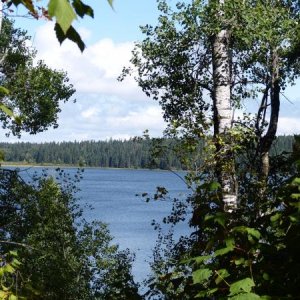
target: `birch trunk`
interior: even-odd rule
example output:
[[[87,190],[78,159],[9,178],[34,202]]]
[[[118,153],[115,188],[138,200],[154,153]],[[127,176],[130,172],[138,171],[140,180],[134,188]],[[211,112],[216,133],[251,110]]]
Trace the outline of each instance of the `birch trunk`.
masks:
[[[0,0],[0,35],[1,33],[2,26],[3,14],[3,2]]]
[[[237,186],[235,176],[235,171],[234,158],[231,149],[230,140],[226,135],[228,131],[232,126],[231,84],[231,57],[229,49],[229,32],[225,29],[221,29],[215,36],[213,40],[212,51],[213,49],[213,67],[214,89],[213,101],[214,115],[214,134],[216,143],[217,153],[217,175],[222,188],[222,196],[224,203],[225,210],[231,212],[237,207]],[[224,5],[224,0],[219,0],[220,5]],[[222,16],[222,10],[218,13]]]

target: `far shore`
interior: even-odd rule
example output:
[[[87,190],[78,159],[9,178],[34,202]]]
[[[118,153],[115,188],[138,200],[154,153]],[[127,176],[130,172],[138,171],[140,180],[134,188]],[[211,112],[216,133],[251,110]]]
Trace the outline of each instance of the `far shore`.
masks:
[[[126,170],[146,170],[167,171],[174,171],[172,172],[183,171],[181,170],[177,170],[173,169],[171,170],[165,169],[161,169],[155,168],[157,169],[143,168],[133,168],[135,167],[127,168],[106,167],[94,166],[86,166],[67,164],[53,164],[49,163],[37,164],[22,162],[2,162],[1,164],[0,162],[0,167],[12,167],[33,168],[35,167],[40,168],[48,168],[46,167],[53,168],[73,168],[94,169],[105,169]]]

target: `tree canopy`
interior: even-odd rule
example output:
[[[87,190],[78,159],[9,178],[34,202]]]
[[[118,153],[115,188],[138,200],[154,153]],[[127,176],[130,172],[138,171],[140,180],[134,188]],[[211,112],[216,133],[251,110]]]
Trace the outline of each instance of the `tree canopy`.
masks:
[[[190,223],[194,230],[192,236],[183,238],[172,247],[172,239],[167,237],[160,250],[156,251],[156,260],[153,266],[154,275],[150,284],[149,297],[165,299],[270,299],[296,296],[298,277],[294,272],[299,268],[299,261],[296,255],[298,239],[299,213],[297,207],[300,196],[292,193],[298,188],[299,172],[299,161],[294,147],[294,154],[286,153],[270,158],[270,148],[276,137],[281,98],[286,87],[299,77],[299,57],[296,49],[299,44],[299,1],[235,1],[229,0],[187,1],[174,4],[164,0],[158,0],[158,6],[161,12],[157,26],[143,25],[144,40],[136,43],[131,62],[135,68],[133,73],[139,85],[146,94],[159,102],[164,112],[164,117],[168,124],[166,135],[178,138],[182,143],[181,153],[186,151],[183,157],[188,163],[190,172],[187,178],[193,190],[192,196],[184,203],[176,203],[170,217],[165,221],[174,223],[187,218],[187,211],[193,211]],[[244,103],[258,103],[256,112],[252,113],[244,109]],[[290,261],[292,265],[283,266],[278,256]],[[205,138],[204,151],[199,152],[198,143]],[[130,68],[125,68],[121,77],[131,73]],[[199,154],[203,158],[199,164]]]
[[[8,91],[6,94],[1,95],[1,103],[11,110],[17,118],[13,118],[4,110],[0,112],[0,119],[3,128],[8,129],[8,133],[20,136],[22,131],[34,134],[46,130],[49,126],[57,127],[58,113],[61,111],[60,106],[61,102],[66,102],[71,98],[75,91],[65,72],[61,71],[53,70],[40,61],[34,64],[35,50],[28,46],[30,38],[25,31],[14,28],[12,20],[4,19],[2,29],[0,47],[0,54],[1,58],[0,69],[0,85]]]

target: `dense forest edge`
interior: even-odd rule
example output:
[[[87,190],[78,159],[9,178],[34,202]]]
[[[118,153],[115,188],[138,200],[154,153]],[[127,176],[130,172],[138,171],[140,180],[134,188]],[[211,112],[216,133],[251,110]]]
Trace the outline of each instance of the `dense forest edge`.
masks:
[[[145,168],[174,169],[186,169],[172,149],[171,144],[174,144],[174,140],[166,140],[148,139],[112,140],[104,141],[59,142],[39,143],[20,142],[16,143],[0,143],[0,148],[3,154],[4,165],[6,164],[43,165],[58,165],[88,167],[115,168]],[[274,143],[271,151],[271,155],[278,155],[283,152],[291,152],[294,140],[294,136],[278,136]],[[165,143],[163,153],[154,161],[152,155],[158,142],[160,144]]]

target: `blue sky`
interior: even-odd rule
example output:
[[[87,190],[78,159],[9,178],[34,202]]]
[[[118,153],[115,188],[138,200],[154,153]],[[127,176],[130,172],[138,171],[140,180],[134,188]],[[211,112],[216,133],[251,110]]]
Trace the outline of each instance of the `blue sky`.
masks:
[[[33,38],[32,42],[34,47],[38,50],[38,59],[42,59],[51,67],[65,70],[77,91],[75,96],[77,103],[70,102],[61,106],[62,111],[59,117],[59,129],[52,129],[34,136],[23,134],[21,141],[28,141],[35,142],[87,140],[125,139],[142,134],[147,128],[153,136],[160,136],[165,126],[160,108],[157,103],[146,97],[140,90],[132,78],[128,78],[125,82],[119,83],[116,79],[124,66],[128,64],[134,42],[143,38],[138,26],[148,24],[155,25],[158,15],[156,0],[114,0],[114,10],[111,9],[106,0],[85,2],[94,7],[95,19],[88,18],[78,20],[75,27],[81,34],[87,46],[86,50],[81,54],[76,45],[67,41],[60,47],[53,30],[54,24],[50,22],[31,20],[23,18],[16,18],[16,26],[26,29]],[[286,94],[293,104],[283,98],[279,130],[279,134],[288,134],[299,133],[300,127],[300,99],[298,86],[287,90]],[[18,139],[11,137],[6,141],[17,141]],[[174,3],[176,0],[168,0]]]

